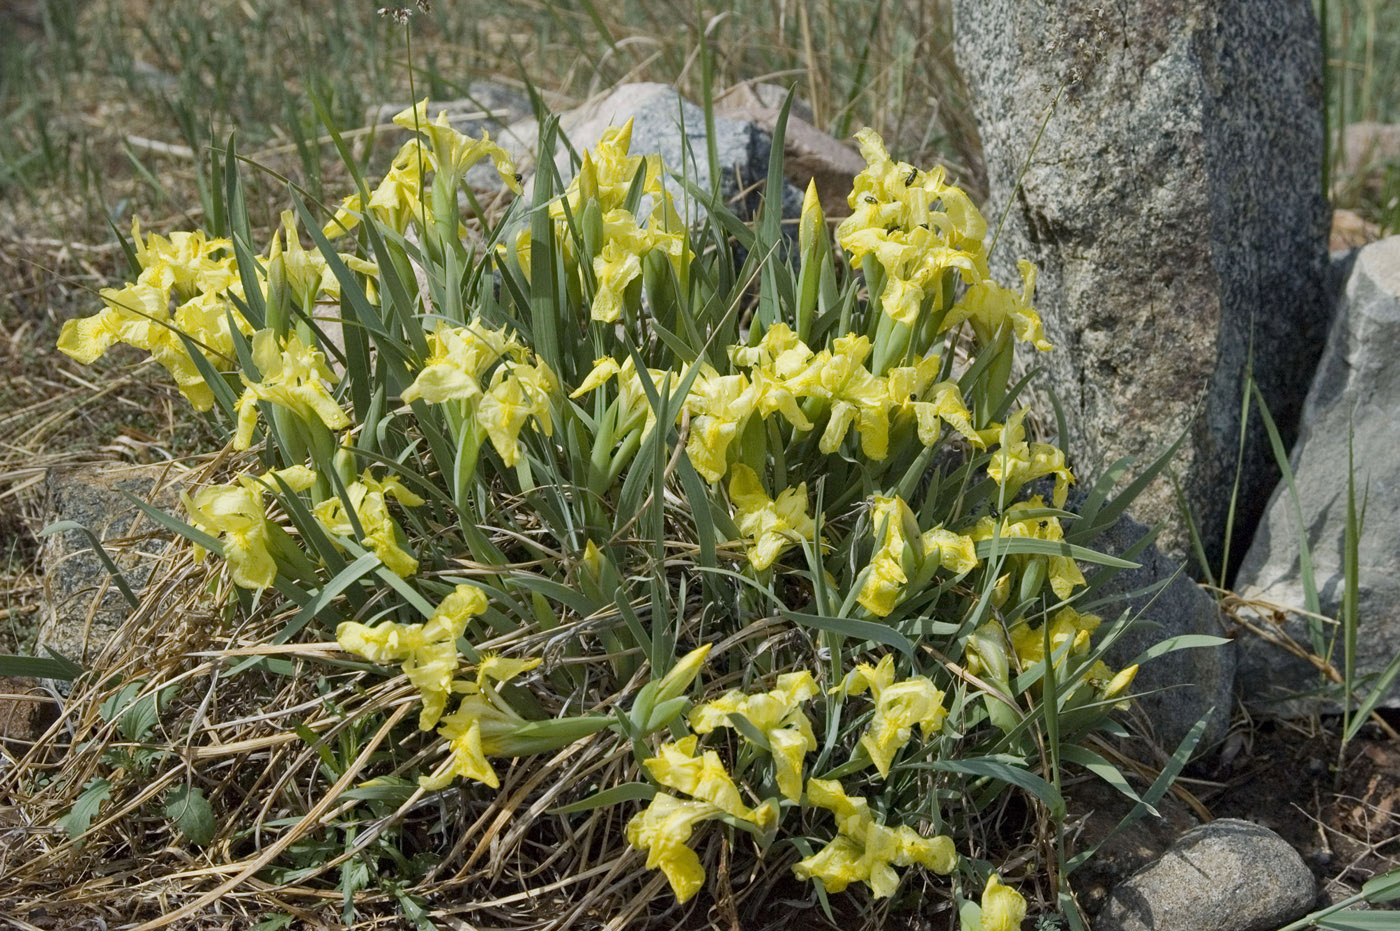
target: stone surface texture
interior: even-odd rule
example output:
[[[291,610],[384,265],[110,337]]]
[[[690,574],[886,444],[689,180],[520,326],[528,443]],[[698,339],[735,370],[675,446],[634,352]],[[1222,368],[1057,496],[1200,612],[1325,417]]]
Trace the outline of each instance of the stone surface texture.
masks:
[[[1198,760],[1224,739],[1229,728],[1235,682],[1236,662],[1235,644],[1231,642],[1219,647],[1182,649],[1165,654],[1142,665],[1132,687],[1137,698],[1130,712],[1134,732],[1148,737],[1168,753],[1174,752],[1198,720],[1210,712],[1209,725],[1197,744]],[[1094,600],[1114,599],[1097,610],[1109,623],[1127,609],[1138,622],[1114,643],[1105,658],[1112,668],[1122,668],[1155,644],[1171,637],[1192,634],[1224,636],[1219,603],[1190,579],[1178,561],[1168,558],[1153,544],[1130,557],[1140,568],[1120,571],[1092,595]],[[1125,555],[1150,529],[1124,517],[1088,545],[1112,555]]]
[[[1300,436],[1290,459],[1303,522],[1300,529],[1291,494],[1283,486],[1276,490],[1235,583],[1241,595],[1287,608],[1283,632],[1305,646],[1310,641],[1305,620],[1295,612],[1305,606],[1299,540],[1305,527],[1322,614],[1336,618],[1342,597],[1348,469],[1348,435],[1352,437],[1357,507],[1366,506],[1359,542],[1359,613],[1358,664],[1362,674],[1380,672],[1400,650],[1400,435],[1396,419],[1400,409],[1400,368],[1394,355],[1400,344],[1400,237],[1391,237],[1356,251],[1339,310],[1304,408]],[[1314,668],[1255,636],[1241,637],[1241,681],[1246,699],[1266,700],[1317,687],[1320,678]],[[1307,712],[1308,704],[1302,701],[1273,706],[1284,713]],[[1400,707],[1400,689],[1391,688],[1385,706]],[[1267,614],[1256,623],[1272,626]],[[1340,639],[1332,660],[1339,663]]]
[[[180,474],[167,464],[139,465],[108,463],[51,470],[47,477],[46,524],[73,520],[94,532],[138,596],[169,538],[151,535],[157,528],[145,518],[123,493],[130,493],[174,512],[179,506],[176,481]],[[45,540],[42,557],[45,595],[38,639],[38,655],[48,646],[83,666],[100,654],[132,611],[84,535],[75,530],[49,535]]]
[[[1103,911],[1093,922],[1094,931],[1270,931],[1308,912],[1316,898],[1315,880],[1299,854],[1275,833],[1248,821],[1221,819],[1187,832],[1158,860],[1135,873],[1113,890]]]
[[[1307,0],[1157,0],[1125,10],[1087,0],[955,0],[955,53],[978,116],[989,184],[991,223],[1011,206],[993,258],[993,272],[1009,281],[1018,256],[1040,266],[1038,305],[1055,351],[1043,359],[1068,416],[1073,463],[1086,479],[1126,454],[1147,462],[1185,431],[1188,435],[1175,466],[1214,565],[1219,555],[1236,463],[1243,378],[1252,337],[1256,373],[1276,419],[1289,434],[1325,333],[1330,312],[1323,285],[1328,214],[1320,189],[1323,136],[1319,39],[1312,6]],[[1245,465],[1236,526],[1247,532],[1257,518],[1275,475],[1262,435],[1251,438]],[[1169,521],[1160,543],[1169,556],[1185,556],[1188,538],[1170,482],[1160,481],[1139,502],[1137,515],[1146,522]]]

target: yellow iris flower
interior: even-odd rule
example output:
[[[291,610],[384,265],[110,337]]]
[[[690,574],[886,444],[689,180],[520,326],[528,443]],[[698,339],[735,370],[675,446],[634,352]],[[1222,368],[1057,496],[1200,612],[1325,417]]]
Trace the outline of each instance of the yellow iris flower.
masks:
[[[847,796],[838,782],[812,778],[807,783],[807,800],[810,805],[827,809],[835,814],[839,834],[821,850],[794,865],[794,874],[800,879],[818,879],[828,893],[844,891],[852,882],[866,882],[876,899],[893,895],[900,881],[895,868],[919,864],[939,874],[949,874],[956,865],[957,856],[951,838],[944,836],[926,838],[909,826],[888,827],[876,821],[864,798]]]
[[[890,405],[887,381],[874,376],[864,365],[872,350],[871,342],[865,335],[849,334],[833,341],[831,347],[816,354],[803,376],[790,380],[802,387],[807,395],[826,399],[830,405],[829,421],[819,443],[821,452],[829,455],[838,449],[853,423],[861,438],[862,451],[869,459],[884,460],[888,451],[888,412]]]
[[[707,750],[697,754],[699,736],[693,734],[678,741],[662,744],[656,757],[648,758],[643,764],[654,780],[664,786],[705,802],[734,817],[761,826],[770,823],[776,814],[767,804],[754,809],[744,805],[738,787],[715,751]]]
[[[488,759],[492,756],[513,756],[522,748],[511,738],[528,722],[512,709],[495,687],[539,666],[540,659],[513,660],[483,654],[479,663],[475,681],[454,680],[452,688],[463,695],[455,711],[442,717],[437,733],[449,743],[449,757],[433,774],[419,778],[420,787],[432,791],[440,790],[459,777],[483,783],[492,788],[499,788],[499,779]]]
[[[440,603],[426,623],[405,624],[386,622],[372,627],[356,622],[344,622],[337,627],[336,638],[342,649],[380,664],[400,663],[411,684],[419,690],[423,704],[419,719],[419,729],[430,730],[437,724],[443,712],[459,663],[457,640],[463,635],[469,618],[485,611],[487,606],[486,594],[474,585],[460,585]]]
[[[969,537],[975,541],[990,539],[996,534],[1003,538],[1024,538],[1063,541],[1064,531],[1057,517],[1028,518],[1023,516],[1026,511],[1045,508],[1042,496],[1037,495],[1009,506],[1003,514],[999,529],[992,517],[983,517],[972,530]],[[1044,561],[1052,590],[1059,599],[1067,599],[1075,588],[1086,584],[1086,580],[1073,557],[1064,556],[1015,555],[1009,558],[1024,569],[1032,561]],[[998,585],[1006,588],[1000,595],[1003,602],[1009,591],[1009,575],[1005,581],[998,580]]]
[[[913,512],[901,498],[878,496],[872,498],[871,527],[879,542],[873,554],[863,587],[857,597],[857,601],[877,616],[886,617],[893,611],[905,593],[931,578],[937,570],[943,569],[960,574],[970,571],[978,565],[974,538],[938,527],[920,534]]]
[[[264,497],[266,490],[279,490],[271,481],[271,475],[278,475],[292,491],[303,491],[315,483],[315,474],[303,465],[266,473],[260,478],[246,475],[238,477],[233,484],[210,486],[191,495],[182,491],[181,497],[194,527],[219,538],[233,583],[245,588],[261,589],[272,586],[277,574],[277,563],[268,548],[270,542]],[[202,559],[205,553],[203,547],[195,546],[194,553],[196,560]]]
[[[629,844],[635,849],[647,851],[646,868],[661,869],[678,901],[683,903],[695,895],[704,884],[705,873],[696,853],[686,845],[696,824],[720,815],[720,809],[706,802],[679,799],[664,793],[657,793],[646,808],[634,816],[627,825],[626,834]]]
[[[860,741],[882,777],[887,778],[894,757],[910,740],[917,724],[925,741],[942,728],[947,712],[942,703],[944,695],[927,676],[914,676],[895,683],[893,657],[887,655],[875,665],[860,664],[847,675],[840,688],[848,695],[858,695],[870,690],[875,702],[874,714]]]
[[[253,361],[261,374],[261,381],[253,382],[245,375],[239,375],[246,389],[236,404],[238,415],[233,447],[239,451],[249,447],[257,418],[259,400],[273,403],[290,410],[307,423],[317,420],[331,430],[349,427],[352,422],[330,394],[326,384],[335,380],[319,350],[305,345],[295,333],[289,334],[281,346],[271,329],[254,333],[252,344]]]
[[[906,504],[898,497],[874,496],[871,514],[872,533],[884,532],[881,542],[873,554],[863,587],[856,599],[876,616],[887,617],[895,608],[904,591],[908,576],[905,570],[906,547],[908,543],[906,528],[914,519]]]
[[[774,765],[775,780],[784,796],[793,801],[800,799],[802,788],[802,763],[806,754],[816,749],[817,745],[810,721],[800,706],[818,693],[818,687],[810,672],[804,670],[780,675],[775,690],[751,695],[735,689],[718,698],[695,707],[688,715],[689,724],[697,734],[707,734],[720,727],[734,727],[731,715],[743,717],[767,738]]]
[[[539,430],[547,436],[552,434],[551,398],[558,392],[558,383],[551,369],[540,359],[533,364],[522,363],[506,364],[498,367],[477,409],[478,421],[507,467],[514,466],[520,459],[519,436],[527,422],[533,418]]]
[[[433,169],[449,179],[448,189],[455,189],[471,166],[484,158],[489,158],[507,187],[518,194],[521,190],[512,161],[508,153],[490,139],[489,133],[483,132],[481,139],[474,139],[458,131],[451,126],[445,111],[440,111],[436,119],[428,122],[428,98],[424,99],[417,104],[402,111],[393,117],[393,123],[407,130],[418,133],[427,139],[431,150]]]
[[[1101,624],[1101,617],[1090,614],[1081,614],[1072,607],[1066,606],[1058,611],[1050,621],[1050,643],[1052,651],[1057,651],[1068,642],[1072,643],[1070,655],[1081,655],[1088,652],[1090,636]],[[1041,626],[1032,627],[1028,621],[1022,621],[1009,629],[1008,634],[1013,651],[1024,669],[1044,660],[1045,656],[1044,644],[1045,634]]]
[[[233,358],[234,350],[228,323],[230,313],[241,333],[252,329],[227,299],[229,294],[243,295],[229,240],[207,238],[202,231],[142,236],[139,221],[133,219],[132,240],[140,270],[136,281],[122,288],[100,291],[105,309],[90,317],[66,321],[57,343],[58,349],[83,364],[90,364],[119,342],[147,351],[171,374],[184,397],[199,411],[211,409],[214,397],[179,333],[184,332],[207,359],[227,361]],[[178,305],[172,317],[171,305]]]
[[[141,270],[137,280],[163,290],[172,292],[177,300],[186,300],[200,293],[225,291],[239,279],[233,256],[232,242],[224,238],[209,238],[200,230],[190,232],[176,231],[167,237],[152,233],[143,238],[138,220],[133,217],[132,244]]]
[[[735,364],[750,367],[750,377],[754,386],[756,407],[763,416],[779,413],[798,431],[808,431],[814,426],[798,404],[800,398],[812,396],[819,384],[809,369],[814,353],[786,323],[771,324],[755,347],[731,347],[731,356]]]
[[[390,169],[371,194],[367,210],[382,224],[403,235],[410,221],[420,216],[432,225],[432,213],[422,196],[423,172],[433,164],[431,151],[425,147],[420,139],[414,138],[403,145],[391,163]],[[328,239],[346,235],[355,229],[366,211],[359,193],[345,199],[332,219],[323,227],[323,233]]]
[[[731,471],[729,493],[736,510],[736,523],[739,530],[748,540],[747,554],[753,568],[759,572],[768,569],[781,553],[792,546],[814,538],[815,522],[808,512],[809,505],[806,483],[800,483],[797,487],[784,489],[776,499],[769,498],[755,472],[748,466],[738,462]]]
[[[1056,481],[1052,499],[1056,508],[1063,508],[1069,485],[1074,483],[1075,478],[1067,466],[1064,452],[1054,445],[1040,442],[1028,443],[1025,437],[1024,419],[1028,410],[1023,408],[1016,411],[994,434],[998,447],[987,467],[988,476],[1004,488],[1008,497],[1014,496],[1025,484],[1047,475],[1055,475]]]
[[[710,482],[719,481],[727,471],[729,447],[742,431],[755,405],[755,390],[744,374],[723,376],[710,366],[703,364],[684,403],[684,408],[692,416],[686,451],[697,472]]]
[[[1022,260],[1017,263],[1024,284],[1020,294],[989,280],[979,281],[971,286],[963,296],[950,310],[941,325],[942,330],[950,329],[969,319],[983,344],[989,341],[1003,325],[1009,322],[1017,338],[1029,343],[1040,351],[1051,351],[1053,347],[1046,338],[1040,317],[1031,305],[1038,271],[1029,261]]]
[[[395,477],[375,480],[367,468],[360,480],[349,484],[346,489],[346,495],[363,532],[360,542],[377,555],[386,567],[402,578],[416,573],[418,561],[399,544],[403,533],[390,515],[387,499],[391,497],[406,508],[423,505],[425,500],[409,490]],[[346,510],[346,502],[341,496],[326,498],[313,508],[313,516],[331,534],[355,538],[355,528]]]
[[[429,356],[412,384],[402,392],[401,398],[405,403],[420,399],[436,404],[454,400],[477,400],[484,394],[480,381],[483,374],[505,357],[522,363],[527,358],[527,351],[504,326],[494,330],[485,326],[479,318],[475,318],[465,326],[453,326],[441,321],[427,337]]]
[[[984,448],[985,444],[973,425],[970,412],[963,401],[961,391],[955,381],[936,381],[942,359],[935,355],[926,357],[913,366],[891,368],[886,377],[890,401],[896,410],[911,413],[916,422],[920,442],[926,446],[933,446],[940,437],[942,424],[946,423],[978,449]]]
[[[568,230],[568,217],[581,218],[589,205],[596,207],[602,226],[602,243],[591,263],[597,288],[590,310],[590,319],[610,324],[621,317],[627,286],[641,276],[643,260],[657,250],[668,256],[680,281],[684,282],[688,253],[687,233],[669,192],[662,182],[662,168],[659,156],[651,155],[645,157],[629,155],[632,129],[631,119],[624,126],[607,128],[595,148],[582,154],[579,170],[562,196],[551,205],[550,213],[555,222],[557,239],[569,257],[574,249]],[[644,226],[624,205],[637,172],[643,172],[642,190],[653,206]],[[518,251],[529,242],[522,237],[517,247]]]
[[[992,874],[988,881],[981,898],[981,931],[1019,931],[1027,913],[1027,905],[1023,897],[1014,889],[1001,883],[998,874]]]
[[[569,397],[576,399],[616,379],[618,386],[618,413],[614,436],[618,441],[640,428],[641,436],[645,437],[656,423],[656,414],[631,357],[620,363],[609,357],[596,359],[594,367]],[[669,398],[679,380],[677,373],[658,369],[646,369],[647,375],[653,388],[661,399]]]

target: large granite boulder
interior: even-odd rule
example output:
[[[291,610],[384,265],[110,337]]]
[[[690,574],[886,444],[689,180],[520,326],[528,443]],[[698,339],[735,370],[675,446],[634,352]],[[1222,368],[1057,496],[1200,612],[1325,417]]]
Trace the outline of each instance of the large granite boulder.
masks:
[[[977,113],[988,176],[992,225],[1010,208],[992,259],[995,273],[1014,281],[1014,260],[1028,257],[1040,267],[1039,307],[1056,351],[1045,356],[1052,386],[1064,403],[1075,467],[1088,478],[1125,454],[1147,461],[1185,431],[1189,434],[1175,466],[1213,565],[1220,556],[1236,463],[1245,367],[1253,344],[1254,371],[1276,419],[1290,433],[1330,315],[1323,287],[1327,207],[1321,195],[1323,140],[1320,43],[1309,0],[1170,0],[1114,6],[1083,0],[954,0],[956,55]],[[1246,450],[1236,527],[1252,528],[1275,478],[1265,442],[1256,434]],[[1161,480],[1140,501],[1136,514],[1147,523],[1169,520],[1160,545],[1171,556],[1185,557],[1189,540],[1171,483]]]
[[[1242,565],[1235,587],[1243,597],[1284,607],[1283,632],[1302,645],[1311,646],[1306,623],[1297,611],[1305,607],[1299,540],[1306,533],[1322,614],[1337,618],[1342,597],[1348,473],[1348,437],[1352,440],[1357,508],[1366,507],[1359,540],[1358,665],[1363,675],[1380,671],[1400,652],[1400,432],[1395,425],[1400,406],[1400,365],[1396,365],[1395,350],[1400,344],[1400,237],[1392,237],[1359,250],[1303,412],[1301,433],[1290,460],[1303,522],[1300,528],[1292,497],[1284,487],[1277,489]],[[1315,668],[1257,637],[1243,637],[1241,643],[1241,681],[1246,699],[1266,700],[1316,688],[1321,680]],[[1400,707],[1400,689],[1392,688],[1384,706]],[[1255,622],[1269,629],[1275,618],[1266,610]],[[1306,711],[1307,703],[1277,706],[1277,711]],[[1331,661],[1340,666],[1340,636]],[[1328,640],[1337,628],[1327,624]]]

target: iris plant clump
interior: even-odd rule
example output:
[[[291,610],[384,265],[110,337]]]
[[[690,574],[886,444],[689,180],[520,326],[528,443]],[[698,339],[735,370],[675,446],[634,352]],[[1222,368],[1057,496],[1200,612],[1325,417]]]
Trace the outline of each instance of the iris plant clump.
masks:
[[[688,184],[683,202],[659,156],[631,153],[631,124],[614,128],[580,158],[566,188],[552,171],[553,125],[546,124],[532,197],[484,224],[464,184],[468,167],[489,158],[508,190],[521,191],[510,157],[490,140],[465,137],[420,103],[394,119],[411,134],[376,187],[365,185],[320,219],[299,199],[265,250],[254,251],[231,172],[222,234],[132,235],[133,283],[102,292],[103,310],[64,327],[59,348],[88,362],[119,341],[151,352],[191,403],[223,428],[244,470],[186,493],[183,531],[227,573],[210,593],[255,613],[287,601],[304,607],[302,623],[331,634],[355,676],[397,676],[416,695],[418,743],[375,765],[421,792],[460,792],[489,802],[509,771],[545,766],[564,748],[599,740],[631,760],[623,782],[578,784],[559,818],[618,818],[641,867],[660,870],[678,902],[702,893],[718,843],[825,896],[896,897],[901,891],[954,898],[967,929],[1018,928],[1027,906],[973,826],[1008,792],[1030,789],[1056,817],[1059,747],[1101,728],[1124,699],[1136,669],[1105,666],[1098,617],[1080,609],[1085,564],[1122,565],[1067,541],[1067,489],[1076,480],[1060,447],[1035,439],[1012,364],[1016,350],[1051,351],[1033,302],[1036,270],[1024,261],[1012,286],[991,276],[987,222],[947,174],[895,161],[872,130],[857,135],[865,162],[834,235],[809,187],[795,237],[785,238],[772,209],[743,224],[708,192]],[[708,219],[692,227],[682,212],[701,202]]]

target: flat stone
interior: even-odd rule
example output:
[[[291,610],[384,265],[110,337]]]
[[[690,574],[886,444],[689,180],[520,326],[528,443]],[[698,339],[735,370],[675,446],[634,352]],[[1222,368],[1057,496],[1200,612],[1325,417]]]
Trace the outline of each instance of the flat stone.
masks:
[[[1270,931],[1305,914],[1311,908],[1316,896],[1315,880],[1299,854],[1278,835],[1249,821],[1221,819],[1186,832],[1162,857],[1132,875],[1113,890],[1106,905],[1093,924],[1094,931]]]
[[[169,464],[142,465],[107,463],[52,469],[47,476],[46,524],[71,520],[88,528],[99,538],[137,597],[155,565],[170,540],[125,497],[124,491],[172,511],[178,507],[178,470]],[[36,653],[43,656],[45,646],[84,666],[99,656],[130,614],[131,608],[83,534],[75,530],[47,535],[41,556],[44,575],[44,602]]]
[[[1315,14],[1309,0],[1163,0],[1129,12],[1090,0],[955,0],[955,54],[976,114],[985,155],[992,219],[1010,209],[991,262],[998,280],[1016,280],[1014,261],[1025,256],[1041,268],[1037,301],[1054,352],[1041,357],[1068,419],[1067,445],[1080,478],[1091,479],[1126,454],[1148,463],[1184,432],[1188,435],[1174,466],[1214,567],[1219,562],[1236,468],[1245,367],[1252,347],[1256,378],[1286,438],[1290,438],[1330,320],[1324,277],[1328,208],[1319,189],[1323,151],[1321,56]],[[1248,437],[1235,528],[1252,531],[1276,476],[1262,428]],[[1172,558],[1190,559],[1189,537],[1172,483],[1159,480],[1134,507],[1140,521],[1168,521],[1159,545]]]
[[[1381,671],[1400,650],[1400,433],[1395,426],[1400,404],[1400,366],[1395,365],[1395,347],[1400,345],[1400,237],[1392,237],[1357,250],[1339,310],[1303,410],[1302,429],[1290,461],[1302,517],[1301,527],[1291,496],[1283,486],[1276,490],[1241,567],[1235,588],[1244,599],[1279,606],[1279,618],[1266,609],[1253,612],[1253,622],[1279,632],[1310,648],[1308,625],[1300,612],[1306,605],[1301,569],[1300,537],[1307,537],[1322,615],[1338,618],[1344,586],[1344,553],[1349,435],[1353,451],[1357,508],[1366,507],[1359,540],[1358,671],[1363,676]],[[1255,636],[1241,636],[1241,683],[1245,698],[1283,714],[1306,714],[1320,709],[1316,700],[1290,700],[1293,694],[1317,689],[1321,679],[1314,667]],[[1392,687],[1381,706],[1400,707],[1400,689]],[[1340,666],[1340,636],[1331,661]],[[1337,627],[1327,623],[1324,637],[1330,641]]]

